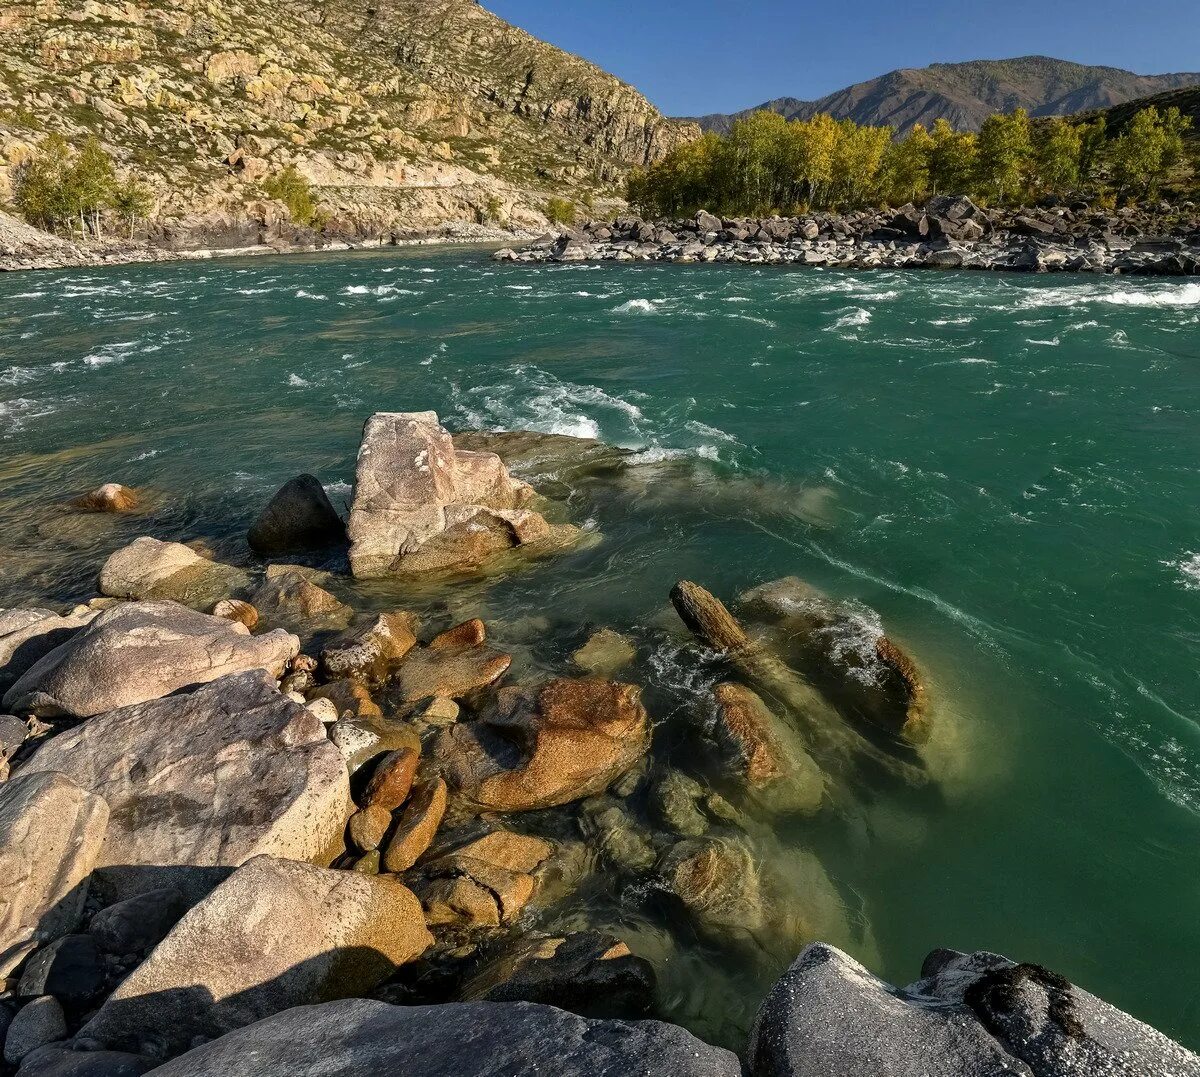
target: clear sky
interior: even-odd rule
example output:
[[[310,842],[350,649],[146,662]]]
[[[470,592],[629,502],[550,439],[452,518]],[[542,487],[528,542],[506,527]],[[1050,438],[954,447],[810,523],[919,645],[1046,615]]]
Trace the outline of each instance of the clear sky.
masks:
[[[1120,67],[1146,74],[1200,70],[1200,0],[822,0],[483,0],[484,6],[531,33],[590,60],[638,87],[666,114],[681,115],[735,111],[782,95],[811,99],[899,67],[918,67],[931,63],[1040,54],[1086,63]]]

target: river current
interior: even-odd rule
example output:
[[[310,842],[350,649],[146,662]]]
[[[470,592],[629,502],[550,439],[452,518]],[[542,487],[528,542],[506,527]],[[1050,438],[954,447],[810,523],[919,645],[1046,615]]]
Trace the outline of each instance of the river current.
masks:
[[[937,795],[885,788],[814,817],[755,815],[754,855],[802,926],[756,939],[753,953],[693,930],[635,879],[592,882],[575,900],[537,914],[543,927],[602,926],[657,964],[662,1013],[717,1041],[737,1044],[763,992],[812,931],[849,950],[888,980],[910,982],[931,948],[988,949],[1054,968],[1194,1048],[1200,1047],[1200,425],[1200,284],[1180,281],[690,266],[495,266],[485,250],[449,250],[156,265],[0,276],[0,605],[72,603],[91,595],[102,559],[140,534],[204,542],[218,559],[250,563],[244,530],[274,489],[299,471],[318,474],[337,504],[348,503],[362,421],[375,410],[434,410],[451,429],[525,429],[602,439],[638,452],[619,490],[596,484],[570,494],[567,516],[601,536],[573,553],[444,592],[344,583],[340,593],[361,608],[415,607],[431,628],[478,613],[515,657],[513,677],[570,670],[565,658],[595,627],[613,627],[636,640],[639,660],[621,676],[646,686],[658,761],[708,782],[707,765],[684,730],[721,671],[678,630],[667,596],[676,579],[694,579],[725,599],[762,582],[794,574],[850,610],[833,645],[852,655],[883,626],[924,668],[937,726],[926,752]],[[133,517],[79,516],[63,503],[107,480],[146,490],[146,509]]]

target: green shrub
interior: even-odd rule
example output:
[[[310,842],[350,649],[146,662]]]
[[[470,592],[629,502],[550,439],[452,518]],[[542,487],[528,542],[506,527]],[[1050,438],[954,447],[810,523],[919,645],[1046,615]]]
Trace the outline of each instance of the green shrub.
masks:
[[[545,215],[553,224],[569,226],[576,222],[576,206],[569,200],[558,197],[552,197],[545,203],[544,210]]]
[[[263,191],[269,197],[283,202],[287,209],[291,220],[298,225],[305,226],[312,224],[317,215],[317,207],[310,182],[290,163],[281,171],[265,179],[261,185]]]

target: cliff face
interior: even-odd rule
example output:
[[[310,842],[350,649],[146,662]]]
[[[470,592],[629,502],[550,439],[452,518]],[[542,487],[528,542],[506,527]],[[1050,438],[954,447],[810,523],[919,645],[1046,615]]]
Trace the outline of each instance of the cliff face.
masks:
[[[548,195],[602,199],[615,193],[630,165],[648,163],[697,133],[694,127],[664,119],[636,90],[584,61],[534,39],[469,0],[176,0],[169,5],[145,0],[17,0],[0,12],[0,200],[13,166],[51,129],[75,139],[95,132],[119,163],[153,183],[162,216],[223,218],[262,215],[258,181],[292,162],[309,177],[338,222],[359,230],[490,218],[535,225]]]
[[[903,69],[845,88],[814,102],[785,97],[757,106],[794,119],[805,119],[823,112],[840,119],[849,118],[860,124],[889,125],[902,131],[919,122],[927,126],[942,117],[960,130],[978,130],[988,115],[1023,107],[1034,116],[1067,115],[1091,109],[1104,108],[1170,89],[1200,84],[1200,72],[1143,76],[1116,68],[1087,66],[1046,57],[1035,56],[1004,60],[932,65],[921,69]],[[704,129],[724,132],[740,114],[704,116],[698,121]]]

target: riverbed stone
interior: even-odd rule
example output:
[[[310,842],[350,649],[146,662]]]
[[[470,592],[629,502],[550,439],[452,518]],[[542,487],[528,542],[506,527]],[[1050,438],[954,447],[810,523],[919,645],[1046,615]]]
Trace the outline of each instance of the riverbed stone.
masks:
[[[119,483],[111,482],[102,485],[76,499],[74,503],[75,507],[92,512],[119,514],[131,512],[137,508],[140,500],[136,491]]]
[[[243,670],[261,669],[278,678],[299,651],[298,638],[280,630],[252,637],[243,625],[196,612],[174,602],[127,602],[104,612],[31,667],[4,695],[4,705],[14,711],[45,716],[86,717],[148,701]]]
[[[370,1077],[383,1073],[419,1074],[423,1077],[500,1077],[544,1073],[560,1077],[631,1077],[637,1073],[678,1077],[743,1077],[740,1063],[734,1053],[708,1045],[677,1026],[653,1021],[592,1021],[551,1006],[528,1003],[461,1003],[437,1006],[401,1007],[371,1000],[357,999],[292,1010],[199,1048],[154,1071],[154,1077],[231,1077],[251,1056],[255,1061],[255,1077]]]
[[[22,774],[60,773],[105,799],[113,812],[97,863],[106,885],[119,894],[168,885],[190,886],[193,878],[210,878],[217,873],[190,869],[232,868],[261,853],[304,860],[320,858],[340,836],[350,809],[347,767],[316,716],[280,693],[267,672],[251,671],[222,678],[195,691],[108,712],[50,740],[25,764]]]
[[[37,1049],[66,1038],[68,1031],[66,1020],[62,1005],[52,996],[47,995],[30,1001],[18,1011],[9,1025],[4,1043],[4,1060],[15,1066]]]
[[[105,1051],[75,1051],[54,1043],[30,1053],[25,1059],[18,1073],[18,1077],[140,1077],[153,1066],[153,1062],[132,1053]]]
[[[401,873],[412,867],[431,845],[447,808],[447,785],[441,777],[434,777],[424,782],[415,789],[400,815],[393,835],[383,855],[382,864],[384,870],[394,873]]]
[[[416,619],[408,612],[394,611],[380,614],[371,622],[349,628],[345,633],[329,643],[321,652],[321,665],[327,676],[332,678],[351,677],[370,682],[377,682],[385,678],[391,667],[405,657],[416,644]]]
[[[35,608],[0,610],[0,690],[7,688],[44,656],[59,646],[95,618],[97,611],[89,610],[60,615],[51,610]]]
[[[381,846],[392,823],[392,812],[375,805],[368,805],[351,816],[347,828],[347,835],[352,845],[362,853],[367,853],[377,850]]]
[[[253,631],[257,625],[260,618],[257,609],[247,601],[235,599],[222,599],[213,606],[211,612],[213,616],[243,624],[248,630]]]
[[[93,1000],[102,991],[105,981],[105,974],[100,951],[95,939],[89,934],[68,934],[42,947],[26,962],[17,989],[18,995],[25,998],[52,995],[65,1005],[79,1007]]]
[[[576,666],[590,674],[601,676],[611,676],[632,663],[637,655],[636,647],[628,638],[608,628],[603,628],[592,634],[584,645],[572,653],[572,660]]]
[[[283,627],[306,635],[314,631],[344,629],[353,617],[353,610],[308,575],[294,570],[273,566],[265,580],[252,596],[251,601],[263,621],[274,626]]]
[[[188,546],[144,536],[112,554],[101,569],[98,585],[102,595],[129,600],[154,600],[169,599],[197,608],[209,608],[215,600],[246,589],[249,585],[249,575],[243,570],[217,563],[201,556]]]
[[[61,773],[21,773],[0,786],[0,977],[6,976],[34,949],[77,929],[87,896],[90,875],[101,851],[110,813],[104,800]]]
[[[537,687],[502,687],[491,705],[472,722],[460,722],[438,734],[432,753],[451,789],[466,804],[480,810],[519,811],[556,806],[601,793],[649,749],[650,723],[636,686],[596,679],[572,680],[558,679]]]
[[[187,900],[181,891],[173,887],[160,887],[115,903],[100,910],[92,917],[87,930],[104,953],[119,957],[142,957],[161,941],[187,910]]]
[[[245,864],[181,919],[155,951],[121,984],[79,1034],[80,1040],[167,1059],[185,1050],[199,1038],[208,1040],[294,1006],[366,993],[407,962],[421,955],[431,943],[418,901],[408,889],[393,878],[327,869],[262,855]]]
[[[742,842],[730,839],[705,837],[687,839],[676,844],[664,855],[658,867],[658,874],[665,890],[676,897],[693,917],[699,927],[719,939],[740,938],[758,933],[766,923],[761,883],[755,859]]]
[[[345,525],[330,501],[320,481],[312,474],[302,474],[288,481],[276,492],[249,529],[247,542],[257,553],[268,556],[322,549],[345,541]]]
[[[456,699],[493,684],[505,674],[511,665],[511,656],[488,646],[486,642],[486,628],[480,619],[472,619],[438,635],[426,646],[409,649],[397,673],[397,685],[401,699],[406,702],[413,702],[430,697]]]

